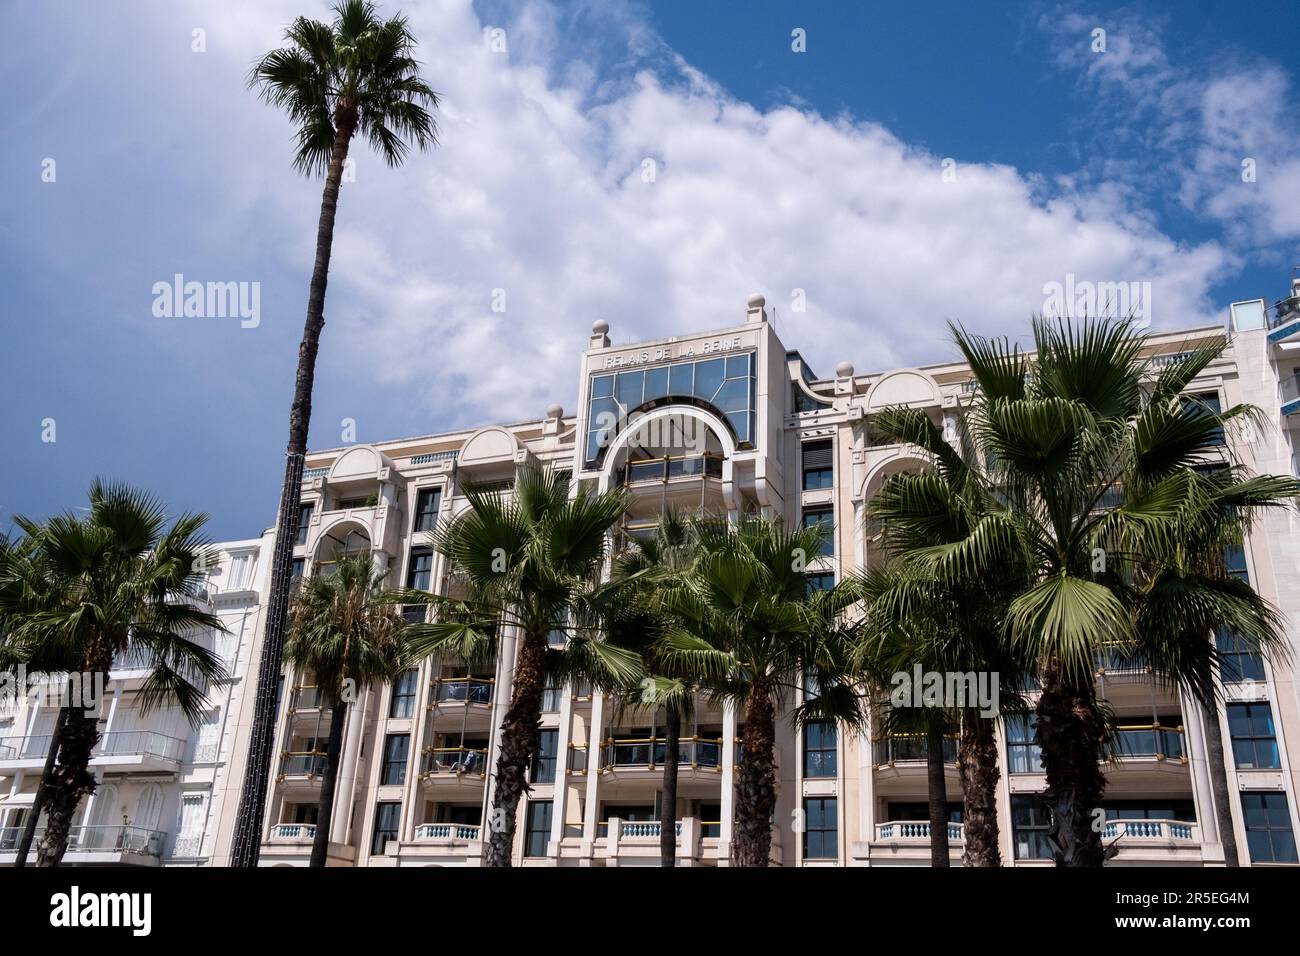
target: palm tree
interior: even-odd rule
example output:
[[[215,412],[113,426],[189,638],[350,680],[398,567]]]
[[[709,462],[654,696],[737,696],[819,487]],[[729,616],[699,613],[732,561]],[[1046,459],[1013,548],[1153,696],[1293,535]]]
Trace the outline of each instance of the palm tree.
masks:
[[[873,428],[885,438],[922,449],[932,464],[921,475],[898,476],[887,481],[871,502],[871,519],[880,522],[885,553],[896,559],[860,579],[868,606],[867,650],[877,657],[876,674],[887,664],[883,677],[911,673],[916,662],[927,672],[970,674],[996,688],[1001,715],[1023,710],[1025,703],[1018,692],[1026,673],[1004,638],[1002,610],[1027,577],[1024,565],[1006,565],[974,582],[941,583],[925,573],[909,556],[943,544],[955,534],[969,533],[972,519],[997,502],[986,499],[988,489],[969,438],[951,446],[926,412],[920,409],[886,408],[873,419]],[[1001,865],[995,795],[1000,774],[996,742],[996,717],[969,701],[950,710],[946,722],[958,728],[958,770],[963,792],[964,867]],[[936,493],[939,485],[948,507],[940,524],[929,511],[919,516],[915,504],[920,495]]]
[[[335,6],[332,25],[300,17],[284,31],[288,45],[268,53],[253,65],[248,81],[268,104],[283,109],[296,125],[298,146],[292,165],[304,175],[325,174],[314,263],[289,422],[289,437],[272,560],[271,583],[248,759],[232,852],[232,866],[251,867],[257,864],[274,732],[276,697],[292,583],[292,551],[299,514],[301,486],[309,430],[314,370],[324,318],[324,306],[339,191],[352,137],[361,132],[390,167],[401,164],[412,141],[421,150],[436,144],[436,123],[430,111],[438,105],[437,94],[420,78],[414,54],[415,40],[402,16],[380,20],[373,4],[359,0],[345,0]]]
[[[338,767],[341,755],[342,737],[349,706],[362,686],[393,681],[409,666],[403,631],[405,622],[395,607],[395,595],[382,587],[388,572],[376,570],[368,554],[341,558],[330,573],[306,578],[295,595],[284,656],[302,673],[312,673],[323,699],[331,704],[331,718],[310,867],[326,866]]]
[[[1035,354],[1031,357],[1006,340],[986,340],[953,326],[953,334],[974,375],[978,390],[969,410],[969,439],[983,468],[973,479],[985,489],[976,499],[927,476],[897,477],[896,507],[942,540],[913,548],[908,559],[945,586],[975,588],[1009,568],[1027,568],[1026,581],[1006,601],[1004,631],[1012,649],[1041,680],[1036,733],[1048,786],[1042,796],[1052,815],[1048,834],[1058,866],[1101,866],[1104,856],[1100,833],[1092,826],[1092,810],[1101,805],[1106,780],[1099,762],[1107,735],[1104,708],[1097,698],[1094,677],[1096,655],[1102,644],[1113,644],[1152,662],[1177,684],[1208,687],[1203,660],[1214,657],[1204,630],[1173,640],[1172,602],[1159,603],[1142,575],[1161,565],[1187,528],[1187,502],[1208,453],[1238,421],[1259,421],[1258,409],[1240,405],[1221,412],[1180,394],[1225,347],[1219,342],[1176,357],[1157,371],[1142,355],[1148,341],[1126,322],[1113,320],[1053,321],[1034,321]],[[1294,493],[1293,479],[1245,479],[1234,473],[1225,480],[1224,494],[1237,494],[1242,514]]]
[[[582,488],[570,499],[568,475],[526,465],[517,471],[512,494],[487,486],[466,485],[469,510],[434,532],[434,547],[448,559],[455,598],[404,589],[399,596],[404,603],[433,605],[434,621],[410,626],[408,634],[414,656],[453,655],[471,664],[494,660],[499,635],[516,640],[511,698],[500,729],[487,862],[491,866],[510,866],[519,800],[528,789],[527,775],[538,746],[541,708],[546,679],[587,681],[600,690],[618,691],[636,683],[643,674],[637,654],[607,642],[601,631],[625,584],[599,584],[606,556],[607,536],[626,508],[622,492],[592,493]],[[564,648],[548,646],[552,633],[566,636]]]
[[[802,678],[808,698],[791,714],[797,727],[811,720],[838,719],[857,729],[866,721],[847,670],[852,631],[844,613],[857,600],[854,589],[842,585],[810,592],[805,572],[806,562],[820,551],[826,532],[820,526],[786,531],[771,521],[748,517],[737,524],[715,521],[695,521],[693,531],[701,551],[686,581],[667,595],[666,605],[680,623],[666,633],[656,657],[680,672],[697,674],[714,697],[744,706],[743,755],[737,772],[735,858],[739,866],[764,867],[770,864],[772,817],[776,805],[775,730],[776,710]]]
[[[628,585],[627,593],[617,599],[624,610],[606,622],[610,641],[638,652],[649,672],[632,693],[635,706],[665,710],[664,778],[660,812],[660,846],[662,867],[676,866],[676,809],[680,739],[682,722],[691,718],[697,682],[694,675],[674,669],[659,653],[660,639],[673,622],[672,614],[665,606],[664,595],[673,588],[680,588],[688,576],[696,553],[689,523],[671,509],[660,518],[651,537],[633,540],[615,562],[611,580]]]
[[[96,481],[91,485],[89,513],[83,517],[69,513],[40,522],[17,518],[23,539],[0,552],[0,620],[4,620],[6,655],[20,660],[34,672],[99,676],[106,684],[114,656],[130,648],[145,652],[152,670],[136,695],[142,714],[173,701],[194,726],[204,707],[208,682],[223,677],[224,669],[213,653],[190,639],[197,633],[223,629],[219,619],[192,604],[199,578],[195,568],[208,566],[207,546],[200,534],[206,515],[182,515],[169,527],[163,506],[135,488]],[[39,812],[48,807],[47,827],[38,847],[38,866],[57,866],[66,851],[72,819],[82,797],[94,792],[96,783],[87,766],[99,741],[98,714],[66,699],[50,748],[56,756],[43,775],[27,831],[32,832]],[[26,853],[21,851],[15,865],[23,866]]]

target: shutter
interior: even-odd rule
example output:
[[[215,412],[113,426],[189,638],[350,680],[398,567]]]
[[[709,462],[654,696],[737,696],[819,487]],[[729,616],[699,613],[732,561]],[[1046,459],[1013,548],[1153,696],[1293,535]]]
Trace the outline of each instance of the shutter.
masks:
[[[803,448],[803,467],[805,471],[833,469],[833,453],[831,440],[804,443]]]

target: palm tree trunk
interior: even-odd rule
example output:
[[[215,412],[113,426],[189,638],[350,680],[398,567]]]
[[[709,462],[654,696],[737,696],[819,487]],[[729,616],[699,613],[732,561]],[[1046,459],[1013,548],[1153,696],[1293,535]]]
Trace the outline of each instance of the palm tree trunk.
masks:
[[[321,868],[326,866],[333,808],[335,803],[335,791],[342,746],[342,740],[348,705],[344,700],[334,702],[331,713],[331,724],[326,753],[326,762],[322,779],[317,818],[309,864],[310,868]]]
[[[1228,783],[1226,762],[1220,725],[1217,710],[1202,706],[1202,712],[1207,748],[1206,759],[1215,813],[1224,854],[1226,867],[1240,867],[1240,860],[1231,808],[1231,793]]]
[[[498,756],[488,850],[487,865],[493,867],[508,867],[512,865],[512,855],[519,800],[528,789],[527,774],[538,746],[542,698],[544,689],[544,662],[546,650],[545,634],[526,634],[521,639],[513,679],[513,689],[510,707],[502,723],[500,752]]]
[[[963,793],[963,824],[964,846],[962,864],[966,867],[1000,867],[999,828],[996,807],[996,794],[1000,773],[993,720],[980,716],[973,708],[964,711],[961,729],[958,767]]]
[[[1069,680],[1057,665],[1048,665],[1043,676],[1043,690],[1037,706],[1036,738],[1042,754],[1047,787],[1042,797],[1052,815],[1047,837],[1053,846],[1053,858],[1058,866],[1081,867],[1103,866],[1104,854],[1100,831],[1093,826],[1094,810],[1100,808],[1105,793],[1105,778],[1100,765],[1105,732],[1097,711],[1094,686],[1090,680]]]
[[[678,751],[681,733],[681,716],[675,707],[670,705],[666,709],[666,747],[664,759],[664,778],[660,812],[660,835],[661,867],[675,867],[676,841],[676,807],[678,776]]]
[[[927,782],[930,831],[931,867],[950,867],[949,853],[947,799],[943,749],[944,737],[942,724],[933,721],[927,732]]]
[[[772,819],[776,802],[775,739],[775,713],[767,680],[755,676],[746,703],[745,727],[742,738],[743,758],[737,770],[736,792],[735,845],[736,865],[743,867],[766,867],[770,865]]]
[[[66,852],[72,820],[83,795],[93,793],[96,786],[94,776],[87,769],[93,750],[99,739],[97,716],[87,716],[83,710],[73,708],[68,715],[60,735],[59,752],[52,772],[47,798],[49,805],[46,830],[39,843],[37,864],[40,868],[57,866]]]
[[[54,767],[60,744],[62,730],[71,708],[65,706],[60,708],[56,720],[42,773],[29,815],[25,822],[13,866],[17,868],[25,868],[40,816],[43,810],[51,783]]]
[[[280,678],[292,578],[292,561],[301,497],[301,485],[309,430],[314,371],[324,319],[324,306],[338,197],[344,163],[357,122],[356,107],[341,103],[335,117],[336,132],[324,188],[319,218],[315,258],[303,337],[301,342],[290,419],[289,436],[271,568],[271,584],[248,753],[232,850],[232,867],[255,867],[258,863],[275,732],[277,685]]]

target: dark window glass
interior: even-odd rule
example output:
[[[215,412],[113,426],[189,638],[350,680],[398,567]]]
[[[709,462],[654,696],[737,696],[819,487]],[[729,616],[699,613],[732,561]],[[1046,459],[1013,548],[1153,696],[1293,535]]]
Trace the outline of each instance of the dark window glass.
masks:
[[[827,556],[832,554],[834,550],[834,511],[832,507],[805,508],[802,518],[802,523],[805,528],[814,527],[821,527],[824,531],[825,537],[821,544],[816,556]]]
[[[667,396],[669,392],[669,371],[667,366],[646,370],[643,401],[649,401]]]
[[[725,374],[724,359],[713,359],[696,363],[695,370],[695,396],[710,402],[714,401],[715,396],[722,385]]]
[[[1244,547],[1239,544],[1225,547],[1223,553],[1224,569],[1227,574],[1249,584],[1249,575]]]
[[[374,833],[372,839],[371,854],[376,855],[382,855],[388,842],[397,839],[400,822],[400,814],[401,804],[397,802],[383,802],[376,805],[376,812]]]
[[[417,497],[415,522],[414,531],[433,531],[437,522],[437,516],[440,505],[441,488],[421,489]]]
[[[295,540],[295,545],[305,545],[307,538],[309,525],[314,506],[312,503],[300,504]]]
[[[394,683],[392,696],[390,702],[389,718],[410,718],[414,712],[417,690],[418,671],[413,668],[402,673]]]
[[[633,408],[641,404],[644,388],[644,372],[622,372],[617,375],[615,390],[615,398],[626,408]]]
[[[1227,714],[1235,765],[1239,769],[1277,769],[1281,767],[1271,708],[1268,702],[1227,704]]]
[[[838,815],[837,798],[805,798],[804,803],[805,816],[804,845],[804,858],[809,859],[835,859],[838,855]]]
[[[552,801],[529,801],[527,808],[524,855],[530,857],[544,857],[550,837],[552,815]]]
[[[409,753],[409,746],[410,738],[408,734],[389,734],[385,737],[380,785],[403,785],[406,780],[406,771]]]
[[[837,729],[834,721],[817,721],[806,724],[804,728],[804,776],[811,778],[835,777],[837,773]]]
[[[1200,418],[1219,415],[1222,410],[1221,403],[1217,392],[1210,392],[1183,397],[1182,402],[1184,409],[1190,409],[1194,417]],[[1224,444],[1224,432],[1221,426],[1213,429],[1205,442],[1207,446],[1220,446]]]
[[[1285,792],[1242,792],[1240,796],[1251,862],[1274,863],[1298,863],[1296,841],[1292,830]]]
[[[1035,795],[1013,796],[1011,802],[1014,850],[1016,859],[1050,859],[1052,855],[1047,833],[1050,823],[1050,813],[1039,797]]]
[[[669,390],[670,394],[678,396],[690,396],[694,394],[694,363],[685,363],[671,366],[669,370],[670,379]]]
[[[291,585],[300,582],[305,572],[305,558],[294,558],[292,561]]]
[[[803,490],[817,490],[833,487],[833,454],[831,441],[806,442],[802,448],[803,480]]]
[[[1035,773],[1043,771],[1040,748],[1034,743],[1036,724],[1036,716],[1032,714],[1017,714],[1006,717],[1005,724],[1007,736],[1008,768],[1010,773]]]
[[[556,772],[558,737],[558,730],[547,729],[541,731],[539,735],[539,745],[532,764],[531,779],[532,783],[554,783]]]
[[[1177,800],[1160,799],[1156,800],[1107,800],[1103,804],[1107,820],[1171,820],[1183,822],[1196,822],[1194,803],[1190,800]]]
[[[812,592],[822,590],[829,590],[835,586],[834,574],[830,572],[820,572],[806,575],[806,585],[807,593],[811,594]]]
[[[431,549],[421,548],[412,550],[408,567],[407,584],[408,588],[428,591],[430,590],[433,553]]]
[[[1230,632],[1216,633],[1216,643],[1220,656],[1220,671],[1224,683],[1233,683],[1247,681],[1261,681],[1265,679],[1264,665],[1261,655],[1251,650],[1242,637]]]

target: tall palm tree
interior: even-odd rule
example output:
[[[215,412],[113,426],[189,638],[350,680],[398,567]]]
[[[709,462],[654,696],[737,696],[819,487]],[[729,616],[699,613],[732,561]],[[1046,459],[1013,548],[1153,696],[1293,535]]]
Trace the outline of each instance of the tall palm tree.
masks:
[[[331,706],[331,720],[310,862],[311,867],[325,867],[343,732],[349,707],[359,690],[366,685],[393,681],[409,666],[403,631],[406,624],[395,605],[395,594],[384,588],[387,570],[376,570],[368,554],[341,558],[331,572],[305,579],[295,594],[285,652],[286,659],[302,673],[312,673],[323,700]]]
[[[660,846],[662,867],[676,866],[676,806],[682,721],[691,719],[697,682],[695,676],[675,668],[659,654],[661,637],[673,622],[673,616],[663,600],[668,591],[683,586],[696,555],[690,523],[671,509],[659,519],[652,536],[633,540],[615,562],[611,580],[629,585],[626,595],[618,597],[625,611],[612,617],[607,625],[610,641],[638,652],[649,673],[632,692],[635,706],[665,710],[665,745],[663,767],[663,787],[660,811]]]
[[[1018,692],[1027,674],[1003,635],[1004,608],[1017,589],[1028,581],[1024,564],[1007,564],[973,582],[937,582],[908,556],[942,544],[955,534],[970,533],[971,522],[996,501],[986,500],[989,490],[968,437],[960,431],[957,446],[951,445],[925,411],[918,409],[886,408],[873,419],[873,427],[885,438],[914,446],[925,453],[931,464],[922,474],[889,478],[870,504],[872,519],[880,522],[885,552],[896,560],[864,575],[861,581],[868,606],[867,648],[891,667],[885,676],[911,672],[914,662],[933,672],[973,674],[990,689],[996,681],[1001,715],[1022,711],[1025,703]],[[949,724],[958,728],[958,770],[963,792],[964,867],[997,866],[1001,863],[995,796],[1000,773],[996,743],[996,717],[969,701],[948,714]],[[930,513],[916,514],[917,497],[941,484],[951,507],[937,524]]]
[[[471,663],[491,662],[496,656],[498,634],[515,638],[512,695],[500,729],[487,862],[492,867],[510,866],[519,800],[528,789],[527,774],[538,747],[541,709],[546,678],[589,682],[598,689],[616,691],[636,683],[643,674],[637,653],[605,641],[602,628],[626,585],[599,583],[606,556],[608,534],[626,509],[622,492],[593,493],[582,488],[570,499],[568,475],[528,465],[517,470],[512,493],[497,488],[468,485],[465,490],[470,509],[434,532],[434,547],[448,559],[452,589],[459,595],[450,597],[409,590],[399,592],[403,603],[433,605],[433,622],[411,625],[408,634],[414,656],[453,655]],[[565,635],[565,647],[549,647],[551,634]]]
[[[345,0],[334,7],[335,20],[330,24],[299,17],[285,31],[286,46],[269,52],[253,65],[248,81],[268,104],[283,109],[298,129],[294,168],[307,175],[325,174],[316,242],[316,251],[289,422],[289,434],[272,561],[271,584],[248,757],[232,852],[232,866],[251,867],[257,864],[274,732],[277,682],[279,678],[292,581],[292,551],[299,514],[301,486],[309,430],[314,370],[324,318],[324,306],[339,191],[353,136],[361,132],[390,167],[401,164],[411,142],[422,150],[436,143],[436,123],[430,111],[438,105],[437,95],[420,77],[414,54],[415,40],[402,16],[381,20],[373,4],[359,0]]]
[[[975,479],[986,488],[976,511],[948,485],[919,476],[899,480],[898,507],[944,540],[914,549],[908,558],[945,586],[974,587],[1009,567],[1026,567],[1028,579],[1006,602],[1004,631],[1012,647],[1041,679],[1036,732],[1048,785],[1043,796],[1052,816],[1048,834],[1058,866],[1101,866],[1104,856],[1100,833],[1092,826],[1092,810],[1101,804],[1106,780],[1099,761],[1108,731],[1094,682],[1095,657],[1102,644],[1115,644],[1150,661],[1184,686],[1206,686],[1207,672],[1201,661],[1214,655],[1205,630],[1172,640],[1174,603],[1158,604],[1143,582],[1143,570],[1159,566],[1186,528],[1186,504],[1207,454],[1238,421],[1259,421],[1259,410],[1239,405],[1221,412],[1181,394],[1223,349],[1222,341],[1182,354],[1156,370],[1142,355],[1148,341],[1126,322],[1113,320],[1038,320],[1033,323],[1035,351],[1032,357],[1005,340],[989,340],[952,328],[978,386],[969,413],[970,441],[984,467]],[[1245,479],[1233,473],[1224,492],[1257,482],[1240,500],[1243,514],[1294,493],[1294,479]]]
[[[128,486],[95,481],[89,490],[90,508],[85,517],[69,513],[40,522],[16,518],[24,537],[12,547],[0,550],[0,619],[4,620],[7,655],[20,660],[33,672],[82,675],[107,682],[114,656],[132,647],[146,654],[151,670],[136,697],[142,714],[173,702],[195,726],[205,705],[208,682],[223,677],[224,669],[213,653],[191,639],[199,633],[223,630],[219,619],[193,605],[199,578],[195,570],[209,561],[206,542],[200,537],[205,515],[182,515],[168,527],[165,510],[155,499]],[[29,834],[41,809],[48,809],[48,823],[38,846],[38,866],[57,866],[66,851],[72,820],[82,797],[94,792],[96,783],[87,765],[100,738],[97,712],[65,699],[50,750],[58,755],[43,775],[29,824]],[[14,865],[24,865],[25,850]]]
[[[810,592],[805,572],[806,562],[820,551],[827,531],[819,527],[785,530],[770,520],[747,518],[735,525],[716,521],[696,521],[693,530],[701,551],[686,581],[667,596],[667,605],[679,622],[665,634],[657,657],[681,672],[697,674],[715,698],[731,701],[744,708],[743,755],[737,772],[735,853],[738,866],[763,867],[770,865],[772,818],[776,803],[775,730],[777,708],[802,681],[810,696],[791,714],[797,726],[811,720],[836,719],[855,729],[864,726],[865,716],[847,670],[852,628],[845,611],[857,600],[855,589],[842,585]]]

